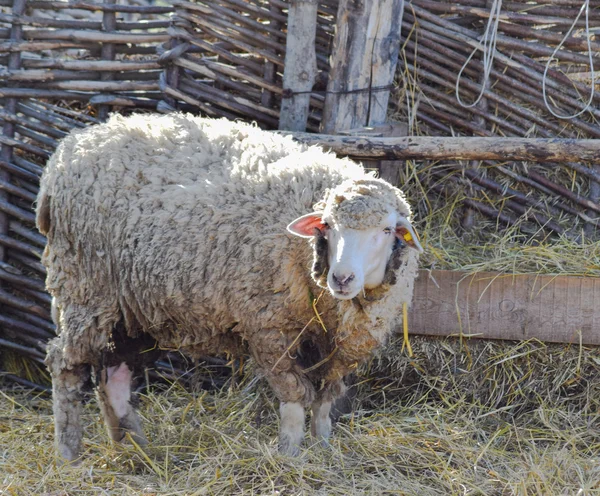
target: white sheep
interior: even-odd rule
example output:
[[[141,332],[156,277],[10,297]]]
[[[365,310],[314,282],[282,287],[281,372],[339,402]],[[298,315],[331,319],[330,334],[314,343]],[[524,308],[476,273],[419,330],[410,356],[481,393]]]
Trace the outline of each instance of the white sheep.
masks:
[[[121,441],[128,431],[139,444],[147,442],[131,402],[131,381],[145,348],[178,349],[190,354],[251,353],[280,401],[280,450],[296,455],[304,435],[304,408],[312,406],[311,432],[325,443],[331,432],[329,413],[332,401],[343,393],[343,378],[386,341],[405,302],[410,304],[421,246],[409,221],[410,210],[400,190],[366,172],[358,164],[247,124],[173,114],[166,116],[147,115],[113,116],[107,123],[74,132],[63,140],[44,171],[37,206],[37,226],[49,238],[42,262],[47,266],[47,287],[54,299],[54,317],[59,335],[49,345],[47,364],[52,374],[56,440],[59,454],[70,461],[79,457],[81,448],[80,395],[92,369],[98,376],[98,396],[111,439]]]

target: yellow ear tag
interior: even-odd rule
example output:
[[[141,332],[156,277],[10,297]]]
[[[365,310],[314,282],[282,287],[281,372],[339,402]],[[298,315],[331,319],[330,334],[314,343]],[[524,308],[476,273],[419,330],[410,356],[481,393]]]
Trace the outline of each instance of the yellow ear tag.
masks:
[[[406,231],[407,232],[403,233],[403,239],[407,242],[411,242],[413,239],[412,234],[411,236],[410,232]]]

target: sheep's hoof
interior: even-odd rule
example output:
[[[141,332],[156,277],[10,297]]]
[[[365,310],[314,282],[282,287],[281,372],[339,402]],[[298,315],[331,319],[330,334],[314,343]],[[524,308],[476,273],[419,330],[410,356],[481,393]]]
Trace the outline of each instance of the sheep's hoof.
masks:
[[[57,457],[56,465],[60,467],[79,467],[81,464],[83,459],[82,455],[74,456],[67,456],[66,457],[64,453],[60,453]]]
[[[289,438],[285,437],[285,438],[280,439],[279,446],[279,452],[280,454],[292,457],[298,457],[300,454],[300,446],[296,443],[292,442]]]

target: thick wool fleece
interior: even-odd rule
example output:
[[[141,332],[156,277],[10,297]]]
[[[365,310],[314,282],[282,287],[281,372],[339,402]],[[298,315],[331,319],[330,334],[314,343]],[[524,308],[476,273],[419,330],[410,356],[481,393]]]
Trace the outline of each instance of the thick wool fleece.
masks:
[[[336,222],[348,223],[352,227],[371,222],[383,208],[396,208],[404,214],[411,213],[398,190],[364,172],[359,165],[246,124],[175,114],[165,116],[139,115],[128,117],[113,116],[108,122],[67,135],[50,160],[42,179],[37,208],[37,225],[49,240],[43,259],[48,271],[47,286],[54,299],[60,336],[51,343],[47,362],[55,375],[83,364],[97,364],[101,353],[110,346],[113,327],[121,324],[131,337],[147,332],[164,348],[181,349],[190,353],[238,353],[249,348],[281,400],[311,403],[321,379],[336,382],[384,341],[403,302],[410,302],[417,258],[412,250],[404,250],[395,285],[385,285],[350,302],[338,301],[318,287],[309,274],[314,252],[310,243],[286,233],[286,224],[312,210],[314,203]],[[301,356],[307,339],[316,344],[318,359],[334,354],[328,362],[305,375]],[[315,317],[310,298],[323,293],[318,307],[330,332],[326,334],[314,320],[297,340],[298,334]]]

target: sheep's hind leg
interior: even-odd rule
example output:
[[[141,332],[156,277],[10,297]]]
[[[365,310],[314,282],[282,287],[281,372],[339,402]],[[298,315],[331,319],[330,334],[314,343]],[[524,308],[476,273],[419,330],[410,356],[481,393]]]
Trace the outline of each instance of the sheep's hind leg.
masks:
[[[89,378],[89,367],[83,365],[72,368],[60,370],[52,373],[53,389],[53,407],[55,431],[55,441],[58,454],[65,460],[71,462],[76,461],[81,454],[83,429],[81,423],[81,418],[83,390]]]
[[[329,445],[328,441],[330,437],[332,429],[332,422],[330,417],[330,413],[332,405],[332,401],[315,400],[312,405],[311,434],[314,438],[320,441],[321,446],[325,447]]]
[[[304,431],[305,413],[304,408],[300,403],[288,402],[281,402],[280,407],[280,425],[279,448],[281,453],[292,456],[298,456],[300,452],[300,446],[304,437]]]
[[[147,445],[147,440],[142,430],[139,418],[131,402],[131,385],[133,373],[125,362],[117,366],[107,367],[100,371],[100,379],[97,390],[100,405],[110,438],[116,442],[123,442],[128,432],[136,444],[143,446]]]

